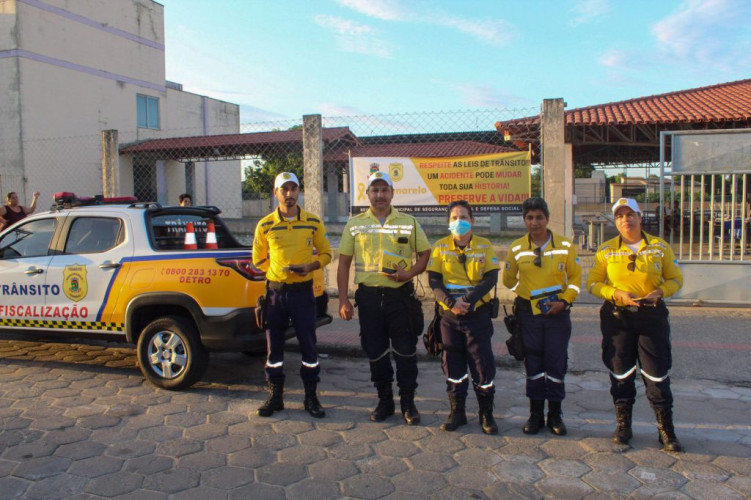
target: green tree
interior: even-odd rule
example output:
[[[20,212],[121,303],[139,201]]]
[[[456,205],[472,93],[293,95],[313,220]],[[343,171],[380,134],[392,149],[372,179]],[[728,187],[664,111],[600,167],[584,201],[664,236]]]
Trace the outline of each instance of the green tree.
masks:
[[[575,178],[591,178],[592,174],[595,170],[595,167],[591,165],[580,165],[575,168],[574,174]]]
[[[263,197],[272,195],[273,189],[273,183],[276,175],[282,172],[291,172],[296,174],[301,183],[302,188],[304,184],[303,175],[303,164],[302,153],[298,152],[290,152],[286,153],[277,153],[266,155],[260,159],[253,160],[251,164],[245,167],[244,174],[244,179],[242,184],[243,196],[246,199]]]
[[[531,166],[530,178],[531,176],[531,193],[530,193],[532,197],[542,197],[541,186],[541,169],[539,165]]]

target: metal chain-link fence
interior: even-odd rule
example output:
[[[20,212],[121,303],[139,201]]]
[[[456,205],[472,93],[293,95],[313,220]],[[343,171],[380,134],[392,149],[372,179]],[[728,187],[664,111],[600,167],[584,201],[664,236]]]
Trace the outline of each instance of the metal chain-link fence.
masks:
[[[71,191],[83,197],[101,193],[113,196],[135,196],[140,200],[177,205],[180,193],[190,193],[194,204],[218,206],[226,219],[250,219],[262,217],[273,208],[273,178],[281,171],[294,171],[305,186],[303,171],[302,119],[229,125],[198,129],[116,131],[87,136],[0,140],[0,191],[18,191],[22,204],[29,204],[33,190],[42,192],[39,209],[48,208],[54,192]],[[533,149],[533,164],[539,144],[538,108],[497,109],[362,116],[323,117],[324,216],[331,222],[344,222],[349,214],[349,161],[352,156],[383,157],[453,157]],[[498,130],[496,123],[517,120],[514,131]]]

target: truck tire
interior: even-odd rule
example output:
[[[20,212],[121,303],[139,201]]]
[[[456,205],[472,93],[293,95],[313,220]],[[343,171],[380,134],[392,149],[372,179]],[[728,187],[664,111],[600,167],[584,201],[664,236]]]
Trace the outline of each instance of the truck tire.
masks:
[[[200,342],[195,325],[189,320],[180,316],[166,316],[154,320],[145,327],[139,336],[137,346],[137,352],[140,370],[151,383],[158,387],[169,390],[179,390],[189,387],[202,377],[208,367],[208,353]]]

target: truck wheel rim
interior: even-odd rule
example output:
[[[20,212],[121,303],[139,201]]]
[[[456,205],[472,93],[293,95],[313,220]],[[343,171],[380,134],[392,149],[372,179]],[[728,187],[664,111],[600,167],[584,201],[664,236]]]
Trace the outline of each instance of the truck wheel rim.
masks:
[[[149,343],[148,354],[152,370],[161,377],[167,379],[173,379],[180,376],[185,370],[188,361],[186,345],[180,336],[170,331],[161,331],[154,335]]]

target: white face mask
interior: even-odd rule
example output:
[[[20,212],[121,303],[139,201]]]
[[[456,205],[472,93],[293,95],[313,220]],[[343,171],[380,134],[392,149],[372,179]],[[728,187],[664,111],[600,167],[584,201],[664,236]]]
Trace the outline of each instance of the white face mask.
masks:
[[[472,226],[467,220],[458,219],[450,223],[449,228],[448,228],[453,235],[457,237],[461,237],[465,235],[470,231]]]

